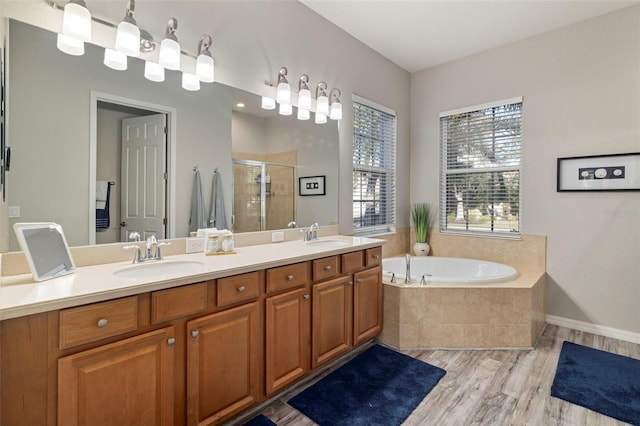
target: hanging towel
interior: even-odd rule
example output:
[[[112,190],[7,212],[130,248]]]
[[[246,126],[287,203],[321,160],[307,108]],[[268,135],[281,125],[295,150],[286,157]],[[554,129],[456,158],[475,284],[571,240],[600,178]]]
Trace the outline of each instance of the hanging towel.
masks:
[[[204,203],[202,193],[200,174],[198,170],[195,170],[195,174],[191,202],[191,213],[189,223],[189,228],[190,232],[196,232],[198,229],[205,228],[205,218]]]
[[[98,181],[96,184],[96,231],[106,231],[110,226],[110,213],[109,209],[110,199],[110,193],[111,185],[105,181]]]
[[[227,223],[224,202],[221,179],[217,170],[214,171],[212,186],[212,190],[210,206],[209,226],[219,229],[228,229]]]

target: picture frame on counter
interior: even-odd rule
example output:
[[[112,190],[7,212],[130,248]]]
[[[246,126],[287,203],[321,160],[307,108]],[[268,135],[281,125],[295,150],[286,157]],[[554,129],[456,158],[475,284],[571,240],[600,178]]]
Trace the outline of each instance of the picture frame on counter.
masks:
[[[557,158],[557,192],[607,191],[640,191],[640,152],[626,153]]]
[[[299,196],[309,196],[326,195],[326,176],[317,176],[299,177]]]

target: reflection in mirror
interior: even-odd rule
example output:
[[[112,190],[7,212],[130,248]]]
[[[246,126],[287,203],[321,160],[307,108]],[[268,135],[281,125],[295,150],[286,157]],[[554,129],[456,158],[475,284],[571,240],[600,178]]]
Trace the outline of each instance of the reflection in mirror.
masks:
[[[234,163],[233,182],[234,200],[233,208],[234,228],[241,232],[280,229],[297,226],[304,227],[316,222],[322,225],[337,224],[338,176],[336,166],[338,155],[338,129],[335,120],[324,124],[316,124],[311,120],[297,120],[295,108],[292,116],[281,116],[274,110],[262,110],[256,100],[250,103],[242,101],[244,92],[234,89],[234,98],[237,102],[232,115],[232,155]],[[324,195],[312,196],[300,196],[297,178],[307,176],[326,176],[326,190]],[[239,102],[245,107],[236,107]]]
[[[94,232],[97,244],[122,240],[121,217],[123,184],[121,175],[113,165],[104,165],[102,161],[117,161],[122,149],[110,147],[104,155],[98,130],[92,127],[91,108],[100,109],[102,115],[123,115],[114,120],[121,122],[124,115],[135,116],[148,113],[105,104],[91,106],[91,100],[96,93],[134,101],[139,110],[158,111],[148,105],[167,107],[176,113],[169,123],[166,162],[167,179],[162,220],[166,220],[166,237],[186,237],[188,233],[194,165],[201,171],[204,203],[209,205],[213,172],[217,167],[222,180],[225,205],[229,222],[233,208],[233,188],[232,149],[239,154],[237,158],[264,161],[268,154],[296,152],[296,170],[293,188],[296,223],[303,227],[315,222],[322,224],[338,223],[338,178],[335,166],[338,160],[338,134],[336,122],[319,125],[273,114],[269,117],[252,115],[260,112],[260,97],[218,83],[202,84],[199,92],[187,92],[181,88],[179,72],[167,72],[165,83],[155,83],[144,79],[144,62],[130,57],[128,71],[115,71],[102,65],[103,49],[89,44],[85,44],[85,55],[76,58],[57,50],[55,34],[11,19],[9,23],[8,92],[7,141],[13,152],[11,171],[7,175],[7,206],[19,207],[20,217],[10,218],[8,223],[52,221],[63,225],[69,246],[88,245]],[[91,218],[95,211],[97,181],[113,181],[108,231],[97,232]],[[319,197],[298,197],[297,176],[327,175],[327,195]],[[19,250],[15,236],[5,228],[10,237],[9,250]],[[234,106],[239,97],[246,103],[245,113]],[[288,225],[283,220],[272,226],[282,227]],[[110,132],[120,133],[119,126],[110,128]]]

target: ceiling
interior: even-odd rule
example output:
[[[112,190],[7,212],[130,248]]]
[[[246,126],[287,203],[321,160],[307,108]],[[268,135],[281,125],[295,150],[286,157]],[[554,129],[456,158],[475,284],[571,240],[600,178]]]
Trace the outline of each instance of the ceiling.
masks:
[[[480,0],[414,0],[410,1],[394,0],[299,0],[305,5],[374,50],[408,71],[413,72],[456,60],[480,52],[612,12],[616,10],[640,4],[640,1],[588,0],[505,0],[500,1]]]

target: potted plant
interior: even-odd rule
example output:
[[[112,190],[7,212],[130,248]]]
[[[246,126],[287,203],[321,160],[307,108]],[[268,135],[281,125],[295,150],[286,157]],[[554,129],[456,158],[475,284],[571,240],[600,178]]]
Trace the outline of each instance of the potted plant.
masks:
[[[417,203],[412,206],[411,214],[414,226],[416,241],[414,245],[414,254],[417,256],[423,256],[428,255],[430,247],[429,247],[428,242],[429,232],[433,219],[431,207],[428,203]]]

